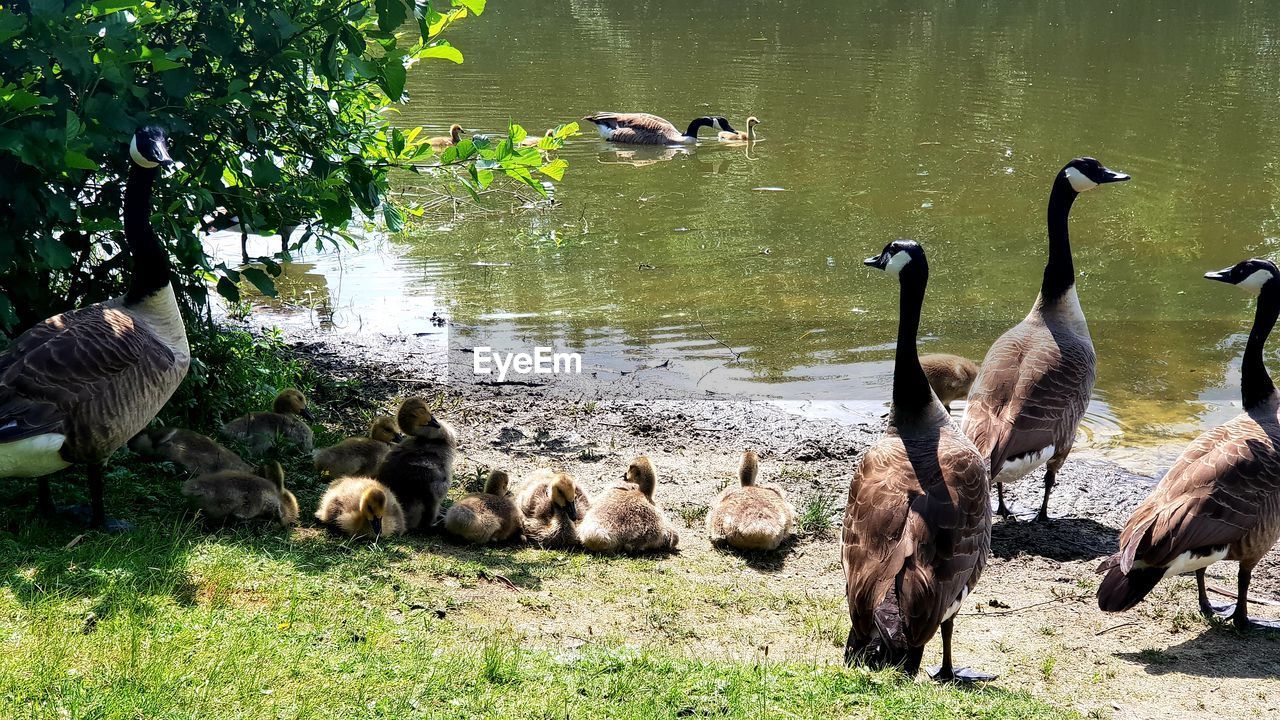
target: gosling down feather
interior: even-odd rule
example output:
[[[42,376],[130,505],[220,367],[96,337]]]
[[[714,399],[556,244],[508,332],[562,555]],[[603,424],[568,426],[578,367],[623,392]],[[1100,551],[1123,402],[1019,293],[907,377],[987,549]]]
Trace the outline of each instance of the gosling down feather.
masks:
[[[352,537],[364,537],[376,539],[382,536],[395,536],[405,532],[407,527],[403,510],[390,489],[373,478],[363,477],[346,477],[333,480],[322,497],[315,515],[319,522],[336,531]]]
[[[449,135],[432,137],[427,140],[428,144],[437,151],[443,150],[453,145],[457,145],[461,140],[463,134],[465,134],[465,130],[458,124],[451,125]]]
[[[939,681],[993,679],[991,675],[952,666],[951,645],[954,616],[977,583],[989,555],[991,526],[988,471],[985,459],[957,428],[929,385],[918,360],[916,345],[922,305],[929,272],[923,248],[912,240],[896,240],[865,264],[897,275],[900,283],[900,306],[891,409],[885,434],[867,449],[858,463],[850,485],[843,525],[842,559],[851,627],[845,649],[845,662],[874,668],[899,667],[909,676],[917,674],[926,644],[940,629],[943,643],[942,665],[931,675]]]
[[[220,521],[270,518],[288,526],[298,521],[299,509],[295,496],[285,487],[283,470],[279,463],[273,460],[264,465],[260,474],[233,470],[226,470],[197,476],[187,480],[182,489],[183,494],[212,520]]]
[[[193,474],[203,474],[229,470],[247,473],[253,472],[253,467],[236,454],[205,435],[181,428],[158,427],[145,430],[134,437],[128,444],[130,449],[143,457],[168,461],[180,465]]]
[[[578,529],[581,544],[590,551],[609,554],[616,553],[638,554],[676,551],[679,540],[678,533],[661,508],[653,501],[657,480],[655,471],[650,459],[642,456],[632,461],[622,480],[613,484],[595,496]]]
[[[151,228],[153,188],[162,166],[172,165],[163,130],[149,126],[135,133],[128,148],[132,161],[124,193],[124,248],[133,262],[126,293],[121,297],[53,316],[16,337],[0,356],[0,477],[40,478],[38,504],[41,513],[52,514],[53,505],[46,476],[74,464],[86,465],[91,500],[90,525],[100,528],[108,526],[103,499],[103,464],[117,449],[149,424],[180,384],[190,366],[190,348],[170,278],[170,255]]]
[[[541,469],[536,471],[519,486],[516,493],[516,505],[522,516],[522,533],[528,541],[543,548],[564,549],[580,546],[576,525],[593,504],[588,493],[568,474],[555,472],[549,469]]]
[[[371,425],[368,437],[348,438],[332,446],[315,450],[313,454],[314,465],[323,477],[331,479],[348,476],[374,476],[383,460],[397,442],[403,439],[394,419],[388,416],[378,416]]]
[[[771,551],[776,549],[793,534],[794,508],[781,488],[772,484],[757,484],[759,471],[758,458],[753,451],[745,451],[739,469],[739,487],[728,486],[714,502],[706,518],[706,524],[711,541],[716,544],[722,543],[741,550],[756,550]]]
[[[1078,426],[1088,404],[1096,377],[1096,355],[1075,288],[1075,274],[1068,233],[1068,220],[1071,206],[1079,195],[1101,185],[1128,180],[1130,176],[1104,168],[1097,160],[1088,157],[1071,160],[1055,177],[1048,204],[1047,217],[1049,252],[1041,290],[1027,318],[1000,337],[988,351],[969,395],[961,427],[985,457],[989,458],[992,478],[998,489],[1000,515],[1010,514],[1003,498],[1003,484],[1020,478],[1045,464],[1044,497],[1036,520],[1048,520],[1048,500],[1058,472],[1071,450]]]
[[[920,364],[931,387],[949,413],[951,409],[951,403],[956,400],[966,398],[979,371],[978,365],[969,359],[954,354],[929,354],[920,356]]]
[[[446,423],[435,417],[426,401],[420,398],[410,398],[402,404],[397,417],[398,424],[407,437],[389,452],[379,468],[378,480],[392,490],[404,511],[408,530],[413,530],[425,525],[432,526],[441,520],[440,509],[452,480],[455,452],[458,442],[456,432]]]
[[[1244,412],[1223,425],[1207,431],[1189,445],[1152,492],[1129,518],[1120,536],[1118,553],[1104,561],[1097,570],[1105,574],[1097,593],[1100,609],[1111,612],[1126,611],[1142,601],[1161,579],[1195,571],[1200,611],[1207,616],[1221,616],[1241,629],[1280,630],[1280,621],[1249,618],[1247,600],[1252,570],[1280,538],[1280,397],[1264,365],[1263,349],[1280,313],[1280,270],[1272,261],[1253,259],[1204,276],[1258,294],[1257,309],[1244,354],[1241,373],[1241,393]],[[1237,602],[1232,606],[1215,607],[1207,598],[1204,569],[1220,560],[1238,561]]]
[[[624,113],[600,112],[583,118],[595,125],[602,138],[611,142],[633,144],[656,145],[686,144],[696,142],[699,130],[704,127],[715,127],[726,132],[735,132],[725,118],[705,116],[693,119],[683,133],[667,119],[647,113]]]
[[[717,135],[718,140],[726,142],[747,142],[752,143],[756,141],[755,128],[760,122],[755,116],[747,117],[747,132],[722,130]]]
[[[508,541],[519,532],[521,525],[521,516],[514,501],[508,496],[508,473],[496,470],[490,473],[483,492],[468,494],[451,506],[445,516],[445,527],[448,532],[471,543],[478,544]]]
[[[272,411],[250,413],[226,423],[220,430],[225,437],[243,444],[250,455],[261,456],[269,450],[285,445],[293,446],[310,453],[314,444],[314,433],[306,421],[314,421],[314,417],[308,408],[307,398],[297,389],[289,388],[279,392],[273,402]]]

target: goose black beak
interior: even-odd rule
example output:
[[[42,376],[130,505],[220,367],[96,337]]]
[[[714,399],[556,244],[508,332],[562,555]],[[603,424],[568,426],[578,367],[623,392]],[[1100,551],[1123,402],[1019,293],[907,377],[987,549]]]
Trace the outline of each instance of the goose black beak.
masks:
[[[580,519],[578,513],[576,506],[576,502],[571,501],[566,503],[565,508],[568,515],[572,520],[576,521]]]
[[[886,268],[889,260],[889,256],[886,252],[880,255],[868,258],[863,261],[866,266],[882,270]]]
[[[435,428],[441,428],[439,421],[435,418],[433,416],[427,424],[428,427]]]
[[[1097,179],[1098,184],[1102,184],[1127,181],[1131,179],[1131,176],[1125,173],[1111,170],[1107,168],[1102,169],[1101,177]]]
[[[299,414],[304,418],[310,422],[316,422],[315,416],[311,413],[309,409],[304,408],[300,410]]]
[[[402,433],[396,433],[393,437],[394,443],[400,443],[405,439],[405,435]]]
[[[1231,275],[1233,268],[1229,267],[1216,271],[1212,271],[1205,273],[1204,278],[1207,279],[1231,283]]]
[[[376,537],[380,537],[382,533],[382,519],[377,517],[370,519],[370,524],[375,536]]]

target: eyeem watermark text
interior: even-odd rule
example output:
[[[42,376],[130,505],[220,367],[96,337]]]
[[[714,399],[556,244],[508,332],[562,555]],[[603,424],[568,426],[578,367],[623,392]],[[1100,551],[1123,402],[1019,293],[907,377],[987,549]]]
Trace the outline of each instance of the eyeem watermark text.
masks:
[[[492,375],[496,369],[498,382],[504,382],[509,372],[519,375],[538,374],[580,374],[582,366],[581,356],[577,353],[569,352],[556,352],[550,347],[537,346],[532,353],[507,353],[495,350],[487,345],[474,348],[473,359],[473,372],[478,375]]]

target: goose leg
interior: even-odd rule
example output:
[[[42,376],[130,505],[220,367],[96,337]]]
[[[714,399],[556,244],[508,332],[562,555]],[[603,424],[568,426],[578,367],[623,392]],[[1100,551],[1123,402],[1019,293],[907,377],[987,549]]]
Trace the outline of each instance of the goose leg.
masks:
[[[942,665],[928,670],[930,677],[937,682],[981,682],[995,680],[997,676],[965,667],[957,669],[953,668],[951,643],[954,617],[943,622],[940,627],[943,645]]]
[[[133,525],[125,521],[109,518],[105,516],[103,465],[98,463],[92,463],[86,466],[86,474],[90,497],[90,504],[87,508],[82,505],[67,508],[64,512],[79,521],[85,523],[91,528],[111,533],[126,532],[133,529]]]
[[[1198,601],[1201,614],[1207,618],[1218,617],[1226,618],[1231,617],[1235,610],[1235,604],[1221,605],[1215,605],[1210,602],[1207,593],[1205,579],[1205,569],[1196,570],[1196,578],[1198,593]]]
[[[996,483],[998,502],[997,514],[1003,518],[1009,518],[1013,516],[1005,502],[1003,488],[1003,483]]]
[[[56,513],[56,509],[53,502],[52,497],[51,490],[48,479],[43,477],[38,479],[36,510],[38,515],[45,518],[53,517]]]
[[[1238,630],[1257,630],[1280,631],[1280,621],[1274,620],[1262,620],[1249,618],[1247,614],[1247,593],[1251,578],[1252,566],[1247,567],[1242,564],[1239,569],[1237,597],[1237,601],[1231,619]]]
[[[1049,497],[1055,482],[1057,468],[1051,465],[1046,470],[1044,481],[1044,493],[1041,507],[1035,518],[1035,522],[1044,522],[1049,520],[1048,507]]]

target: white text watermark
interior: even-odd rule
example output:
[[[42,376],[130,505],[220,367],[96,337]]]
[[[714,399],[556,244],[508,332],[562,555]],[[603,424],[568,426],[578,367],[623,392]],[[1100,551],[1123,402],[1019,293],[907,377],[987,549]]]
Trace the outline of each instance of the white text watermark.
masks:
[[[493,375],[496,369],[498,382],[504,382],[509,373],[520,375],[537,374],[580,374],[582,370],[581,356],[577,353],[569,352],[556,352],[550,347],[536,346],[532,353],[522,352],[513,353],[497,351],[487,345],[474,348],[473,359],[473,372],[478,375]]]

